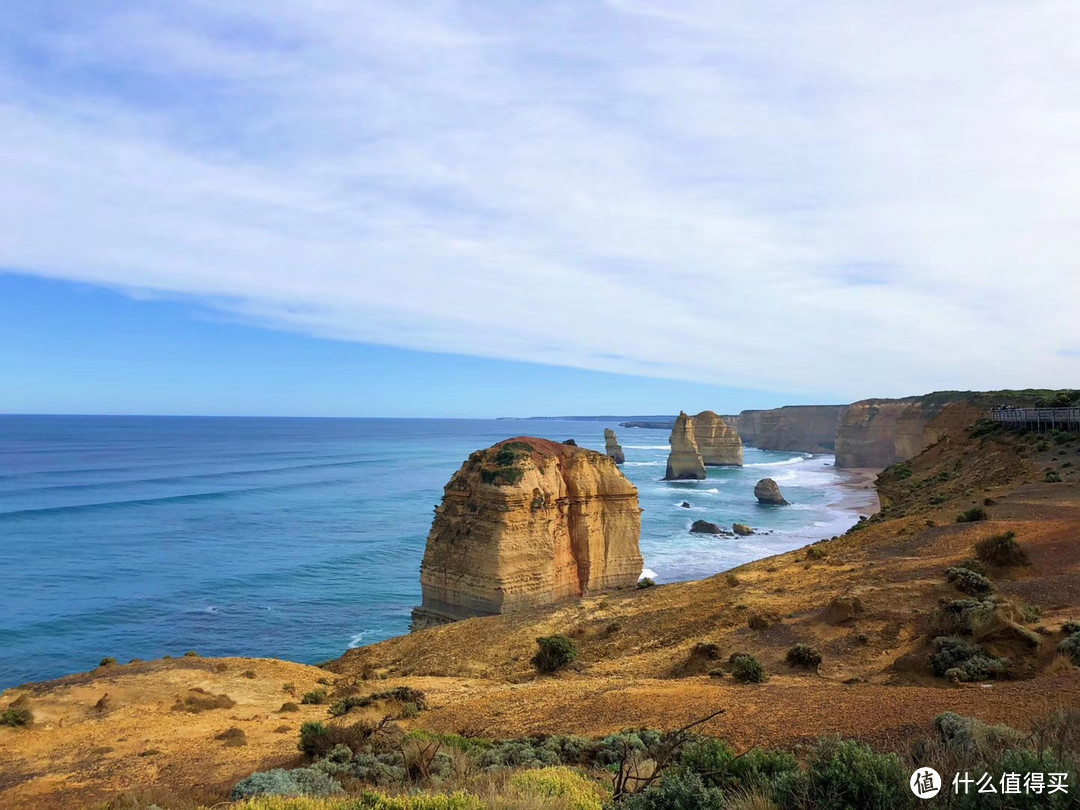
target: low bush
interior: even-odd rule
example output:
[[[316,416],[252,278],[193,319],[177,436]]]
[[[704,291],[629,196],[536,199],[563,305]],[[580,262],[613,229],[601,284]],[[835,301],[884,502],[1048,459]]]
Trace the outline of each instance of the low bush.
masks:
[[[330,797],[344,794],[343,788],[332,778],[323,771],[308,767],[291,770],[275,769],[270,771],[255,773],[236,784],[231,793],[231,800],[237,801],[259,796],[308,797]]]
[[[199,653],[194,650],[190,650],[184,653],[184,657],[189,657],[196,658],[200,657]]]
[[[342,716],[354,707],[367,707],[384,700],[395,700],[399,701],[407,706],[411,705],[414,712],[427,709],[426,695],[422,692],[407,686],[402,686],[394,689],[370,694],[366,696],[349,696],[340,699],[331,704],[329,711],[330,716]]]
[[[957,567],[964,568],[984,576],[987,576],[989,572],[989,566],[982,560],[973,557],[962,560]]]
[[[33,724],[33,715],[30,709],[23,707],[16,707],[12,706],[0,711],[0,726],[11,727],[24,727]]]
[[[512,789],[523,794],[523,798],[557,799],[560,808],[568,810],[603,810],[604,795],[598,790],[598,784],[584,776],[579,772],[563,765],[535,770],[528,770],[517,773],[512,776],[509,784]]]
[[[1080,621],[1070,620],[1063,623],[1061,627],[1062,632],[1071,635],[1071,634],[1080,632]]]
[[[697,774],[683,770],[675,770],[641,792],[630,796],[618,806],[620,810],[723,810],[726,806],[724,794],[719,789],[707,786]]]
[[[705,785],[721,789],[727,794],[750,791],[756,788],[763,788],[773,781],[798,771],[798,763],[795,757],[786,751],[755,748],[738,755],[726,741],[714,738],[701,738],[687,745],[680,756],[679,764],[681,768],[699,776]]]
[[[799,643],[788,649],[785,658],[790,667],[796,667],[796,666],[808,669],[815,669],[822,663],[822,655],[813,647],[803,643]]]
[[[965,568],[957,567],[950,567],[945,570],[946,579],[958,589],[969,596],[982,597],[990,595],[993,591],[993,586],[985,576]]]
[[[1052,470],[1045,473],[1044,480],[1047,483],[1059,483],[1063,481],[1059,473]]]
[[[1015,532],[1009,531],[1003,533],[990,536],[977,542],[975,546],[975,552],[978,559],[989,565],[1000,567],[1025,566],[1031,564],[1026,552],[1015,539]]]
[[[117,659],[113,657],[106,657],[100,660],[98,667],[108,667],[117,665]]]
[[[946,636],[933,639],[935,651],[930,657],[930,667],[935,675],[952,680],[966,682],[975,682],[988,680],[1005,674],[1004,661],[989,653],[977,644],[955,636]]]
[[[329,695],[325,689],[317,689],[306,693],[302,697],[300,702],[303,704],[312,705],[317,705],[326,704]]]
[[[980,506],[975,506],[969,508],[957,516],[956,523],[965,523],[983,521],[988,520],[990,516],[986,509]]]
[[[747,622],[750,629],[757,631],[764,631],[768,629],[773,625],[774,621],[773,617],[767,614],[755,613],[750,615]]]
[[[895,753],[878,754],[862,743],[834,738],[821,741],[812,751],[804,771],[793,774],[791,778],[778,781],[774,786],[774,793],[782,806],[791,806],[799,798],[802,807],[870,810],[876,808],[883,810],[907,806],[909,802],[908,772]]]
[[[216,736],[215,739],[224,742],[226,747],[235,747],[246,746],[248,742],[245,731],[237,727],[233,727]]]
[[[1080,666],[1080,632],[1074,632],[1060,643],[1058,649],[1060,653],[1068,657],[1073,664]]]
[[[283,703],[277,713],[288,713],[299,712],[300,708],[298,704],[292,701],[288,701]]]
[[[730,587],[734,587],[739,586],[740,582],[736,574],[732,573],[728,573],[725,577],[725,581]]]
[[[654,580],[648,577],[644,577],[638,580],[637,587],[640,589],[644,589],[654,587],[656,584]]]
[[[697,642],[693,649],[693,655],[705,658],[709,660],[718,660],[721,655],[721,649],[716,643],[708,642]]]
[[[961,754],[968,757],[985,758],[1019,743],[1021,735],[1009,726],[987,724],[975,718],[962,716],[952,712],[945,712],[934,719],[934,726],[947,751]]]
[[[730,660],[731,672],[734,680],[743,683],[763,683],[766,679],[766,675],[763,667],[757,658],[748,654],[734,654]]]
[[[540,637],[536,639],[539,649],[531,660],[532,665],[540,672],[550,674],[574,662],[577,656],[576,646],[572,640],[563,634],[557,634],[549,637]]]
[[[182,697],[177,697],[172,708],[173,711],[181,711],[192,713],[224,708],[231,708],[236,704],[230,697],[224,694],[213,694],[201,688],[196,687],[188,690],[187,694]]]

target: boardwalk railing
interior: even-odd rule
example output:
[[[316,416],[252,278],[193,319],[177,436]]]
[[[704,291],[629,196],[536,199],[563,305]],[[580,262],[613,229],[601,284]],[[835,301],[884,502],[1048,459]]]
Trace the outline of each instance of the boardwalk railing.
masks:
[[[1055,429],[1080,430],[1080,406],[1061,408],[1013,408],[1005,407],[992,409],[989,414],[990,419],[1012,427],[1017,427],[1042,431]]]

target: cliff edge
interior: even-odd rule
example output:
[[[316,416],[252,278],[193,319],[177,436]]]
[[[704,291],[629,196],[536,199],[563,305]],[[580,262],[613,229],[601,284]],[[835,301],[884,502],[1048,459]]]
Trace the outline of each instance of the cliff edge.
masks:
[[[517,437],[472,454],[446,485],[442,504],[438,505],[421,567],[422,605],[413,610],[412,631],[473,616],[492,615],[609,589],[635,586],[644,564],[639,548],[640,512],[636,488],[621,474],[612,458],[590,450],[530,437]]]

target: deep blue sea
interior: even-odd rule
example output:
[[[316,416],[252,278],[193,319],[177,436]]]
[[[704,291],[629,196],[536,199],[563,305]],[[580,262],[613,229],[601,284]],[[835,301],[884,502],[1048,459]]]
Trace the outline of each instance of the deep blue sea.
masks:
[[[432,515],[446,481],[472,451],[514,435],[535,435],[603,450],[603,427],[616,427],[628,461],[622,470],[638,486],[644,511],[641,543],[647,571],[660,582],[697,578],[843,531],[857,518],[836,505],[845,492],[829,457],[745,450],[745,468],[710,468],[707,481],[663,483],[668,431],[618,428],[616,423],[582,421],[46,416],[0,416],[0,550],[3,560],[3,586],[0,590],[0,688],[93,668],[102,657],[149,659],[194,649],[206,656],[272,656],[312,663],[338,656],[346,649],[408,632],[411,608],[419,602],[419,567]],[[687,534],[689,523],[698,517],[726,525],[738,520],[774,533],[736,539]],[[792,507],[759,507],[752,494],[753,483],[767,475],[778,480]]]

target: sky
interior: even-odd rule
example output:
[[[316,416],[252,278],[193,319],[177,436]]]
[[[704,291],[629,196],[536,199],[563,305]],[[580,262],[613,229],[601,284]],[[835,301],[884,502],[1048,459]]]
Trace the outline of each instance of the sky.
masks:
[[[0,412],[204,413],[381,416],[476,416],[719,410],[914,394],[932,390],[1080,386],[1080,5],[1072,0],[725,2],[721,0],[473,1],[247,0],[13,0],[0,10]]]

